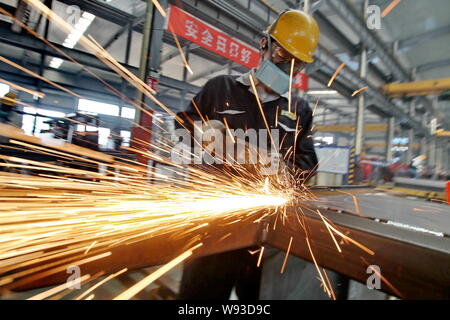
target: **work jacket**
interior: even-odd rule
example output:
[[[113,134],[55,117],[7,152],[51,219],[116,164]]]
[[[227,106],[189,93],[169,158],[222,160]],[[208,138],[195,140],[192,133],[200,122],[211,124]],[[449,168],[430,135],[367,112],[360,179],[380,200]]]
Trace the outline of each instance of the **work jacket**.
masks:
[[[184,122],[185,127],[193,131],[193,121],[201,121],[201,119],[218,120],[227,123],[230,129],[246,129],[267,129],[263,116],[258,105],[257,99],[249,87],[240,81],[238,77],[222,75],[209,80],[188,106],[185,112],[177,114]],[[279,129],[280,152],[283,156],[291,150],[295,150],[295,166],[303,170],[315,171],[318,162],[314,147],[311,130],[313,117],[311,109],[306,101],[298,97],[292,97],[291,110],[289,114],[289,102],[285,95],[261,104],[267,121],[271,129]]]

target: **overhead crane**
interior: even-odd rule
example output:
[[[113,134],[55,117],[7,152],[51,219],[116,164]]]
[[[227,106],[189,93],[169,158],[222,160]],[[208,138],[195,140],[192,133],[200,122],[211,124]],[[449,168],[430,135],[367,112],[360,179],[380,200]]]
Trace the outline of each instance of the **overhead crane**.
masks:
[[[383,86],[383,92],[391,98],[409,97],[416,96],[422,96],[426,95],[437,94],[450,90],[450,78],[444,78],[440,79],[437,79],[421,81],[398,83],[391,83]]]

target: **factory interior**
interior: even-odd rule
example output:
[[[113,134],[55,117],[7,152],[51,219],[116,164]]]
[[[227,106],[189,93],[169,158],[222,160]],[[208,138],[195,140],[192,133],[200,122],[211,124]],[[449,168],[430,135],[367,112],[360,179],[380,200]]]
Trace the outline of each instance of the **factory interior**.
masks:
[[[221,300],[450,300],[450,0],[0,0],[0,301],[23,300]]]

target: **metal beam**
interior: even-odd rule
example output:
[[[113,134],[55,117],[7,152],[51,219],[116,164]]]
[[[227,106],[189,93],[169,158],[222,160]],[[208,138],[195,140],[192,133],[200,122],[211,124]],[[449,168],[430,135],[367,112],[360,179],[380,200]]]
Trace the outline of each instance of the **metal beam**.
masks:
[[[356,121],[355,144],[355,151],[357,156],[361,155],[364,151],[364,126],[365,122],[366,102],[366,94],[367,93],[363,92],[358,95],[357,110]],[[359,67],[359,74],[362,80],[367,78],[368,64],[368,51],[367,46],[363,45],[360,52]],[[366,15],[368,4],[368,0],[365,0],[362,7],[363,16],[366,17]]]
[[[386,157],[386,162],[390,164],[392,162],[393,158],[393,154],[392,149],[393,145],[393,141],[395,133],[395,119],[396,118],[392,117],[388,119],[388,129],[386,132],[386,151],[385,149]]]
[[[378,50],[382,49],[380,58],[387,61],[388,68],[393,72],[406,77],[410,76],[402,68],[397,65],[395,59],[390,55],[380,39],[376,38],[368,29],[358,14],[346,1],[332,1],[328,0],[328,3],[332,8],[336,6],[335,10],[346,19],[350,26],[361,31],[361,38],[366,41],[365,45],[370,49]],[[394,115],[400,118],[404,118],[409,122],[419,131],[428,134],[425,128],[417,121],[402,111],[400,107],[395,103],[390,101],[382,94],[377,90],[375,85],[369,84],[370,88],[364,92],[366,95],[377,102],[377,107],[389,116]],[[330,69],[335,70],[339,67],[342,61],[325,48],[319,45],[315,55],[315,60],[329,67]],[[348,68],[344,68],[339,75],[347,79],[353,90],[358,89],[367,85],[367,81],[360,78],[360,76]]]
[[[352,55],[357,55],[359,52],[358,46],[355,46],[341,31],[336,28],[326,16],[319,11],[316,11],[313,16],[316,19],[320,26],[320,31],[324,33],[329,35],[333,41],[344,47],[344,49]]]
[[[180,50],[177,48],[179,47],[176,47],[174,48],[162,56],[161,60],[161,64],[163,64],[168,61],[180,55]],[[184,45],[182,45],[183,50],[184,49],[188,46],[190,46],[190,49],[191,53],[196,53],[193,51],[201,47],[200,46],[196,44],[186,41]]]
[[[420,44],[422,45],[425,42],[441,36],[448,35],[450,32],[450,25],[442,27],[427,32],[404,39],[398,41],[398,50],[402,52],[405,52],[416,46]]]
[[[363,218],[350,210],[340,214],[337,209],[329,208],[321,210],[323,215],[328,219],[344,234],[373,251],[375,255],[365,252],[359,247],[352,244],[341,244],[341,252],[337,250],[333,240],[327,232],[323,232],[324,224],[320,216],[309,214],[306,209],[300,225],[297,209],[293,207],[287,209],[285,223],[273,228],[276,223],[276,216],[263,220],[260,224],[250,221],[232,224],[224,224],[219,220],[213,221],[202,230],[209,235],[201,239],[203,246],[194,252],[193,258],[258,245],[266,245],[285,251],[293,238],[290,254],[312,262],[312,252],[318,265],[332,270],[362,283],[367,283],[367,266],[378,265],[382,271],[383,278],[389,280],[389,285],[383,280],[381,290],[405,299],[448,299],[450,295],[448,289],[450,285],[450,241],[447,237],[441,237],[388,225],[386,220],[376,222],[374,218]],[[107,257],[83,265],[83,273],[94,274],[100,270],[108,274],[114,273],[126,267],[130,270],[165,264],[183,252],[192,236],[188,234],[184,237],[175,237],[170,233],[126,245],[109,248],[112,254]],[[68,274],[64,270],[31,283],[23,282],[15,291],[48,286],[66,282]],[[412,210],[414,204],[407,206],[407,201],[390,196],[388,200],[398,208],[402,206]],[[317,198],[336,195],[336,190],[330,189],[322,191],[312,191]],[[380,192],[368,189],[348,189],[341,189],[358,197],[358,193]],[[311,203],[309,210],[314,211],[318,208]],[[90,252],[85,258],[93,256],[99,252]],[[364,211],[365,216],[371,214]],[[229,232],[231,235],[223,239]],[[15,283],[8,287],[14,288]]]
[[[218,67],[213,69],[207,70],[205,72],[197,74],[189,78],[188,77],[188,82],[194,82],[198,80],[216,73],[227,69],[230,68],[235,68],[233,67],[238,65],[237,64],[233,62],[230,67],[230,64],[222,65],[218,66]]]
[[[135,18],[134,16],[111,6],[99,1],[93,0],[61,0],[59,1],[68,5],[75,5],[79,7],[83,11],[87,11],[103,19],[122,26],[126,26],[128,23],[132,22]]]
[[[379,37],[375,33],[368,29],[365,22],[353,7],[348,0],[337,1],[331,0],[327,0],[328,5],[352,28],[359,31],[359,35],[362,43],[367,46],[369,50],[374,50],[386,66],[388,70],[392,70],[392,75],[399,80],[404,81],[409,81],[413,80],[410,74],[404,69]],[[431,103],[428,99],[422,98],[421,100],[434,115],[438,116],[438,112],[433,107]],[[450,125],[446,119],[442,119],[446,124]]]
[[[319,126],[315,126],[313,131],[324,132],[354,132],[357,128],[353,125],[317,125]],[[366,124],[364,128],[365,132],[385,132],[388,128],[388,126],[384,124]]]
[[[369,88],[365,92],[369,98],[376,102],[377,107],[389,116],[395,115],[396,117],[403,118],[412,124],[418,131],[423,131],[426,135],[429,132],[418,122],[407,114],[394,102],[390,101],[377,89],[369,85]],[[316,59],[323,61],[328,66],[335,71],[343,62],[326,49],[319,45],[315,55]],[[348,83],[354,87],[355,89],[367,86],[367,82],[360,78],[360,76],[354,71],[345,66],[340,72],[339,76],[347,79]]]
[[[444,60],[436,61],[432,62],[417,66],[416,68],[416,72],[419,73],[421,73],[429,71],[436,69],[450,66],[450,59],[442,59]]]
[[[442,78],[444,79],[439,79],[420,81],[404,83],[394,83],[386,85],[383,88],[384,92],[391,97],[413,96],[417,96],[440,93],[445,91],[450,90],[450,78]]]
[[[372,32],[368,29],[360,14],[357,12],[347,0],[339,1],[328,0],[328,5],[342,18],[355,30],[359,31],[361,42],[363,43],[371,50],[375,50],[380,59],[384,62],[389,70],[392,70],[393,74],[400,80],[409,80],[409,74],[400,65],[381,40]]]
[[[81,79],[77,77],[77,74],[64,72],[60,70],[58,72],[68,81],[62,82],[56,78],[54,82],[82,95],[87,94],[100,94],[112,96],[112,93],[102,86],[98,86],[96,80],[87,74],[83,77]],[[161,87],[166,87],[178,90],[185,90],[190,93],[195,94],[200,91],[201,88],[166,76],[161,76],[159,82]],[[6,68],[0,64],[0,73],[4,79],[9,79],[14,82],[28,85],[35,86],[35,79],[27,75],[23,75],[10,68]],[[122,85],[120,78],[117,74],[117,82],[109,80],[108,83],[120,92]],[[127,95],[131,96],[134,89],[130,84],[127,84]],[[53,89],[55,88],[46,83],[42,83],[42,88],[47,89]],[[40,66],[36,64],[30,64],[30,67],[36,69]],[[5,57],[17,63],[19,62],[12,57]],[[54,71],[54,70],[46,66],[45,70]],[[67,95],[61,91],[60,94]],[[100,89],[95,90],[96,86]],[[109,72],[114,73],[110,69]],[[117,99],[121,99],[118,96]]]
[[[8,23],[0,22],[0,40],[2,43],[25,49],[25,50],[56,57],[69,61],[68,58],[54,50],[50,47],[34,37],[24,34],[13,34],[9,32]],[[55,46],[73,58],[81,64],[85,66],[94,68],[114,73],[112,70],[92,54],[74,49],[69,49],[58,44],[52,43]],[[197,93],[200,88],[165,76],[161,76],[160,83],[172,88],[185,88],[192,93]],[[123,65],[136,75],[138,73],[138,69],[128,65]],[[45,68],[49,70],[56,70],[49,68]],[[60,69],[58,72],[62,72]]]
[[[140,24],[144,21],[145,17],[145,14],[137,17],[136,17],[134,21],[122,27],[106,42],[103,46],[105,50],[106,50],[127,31],[129,30],[130,26],[133,28]]]

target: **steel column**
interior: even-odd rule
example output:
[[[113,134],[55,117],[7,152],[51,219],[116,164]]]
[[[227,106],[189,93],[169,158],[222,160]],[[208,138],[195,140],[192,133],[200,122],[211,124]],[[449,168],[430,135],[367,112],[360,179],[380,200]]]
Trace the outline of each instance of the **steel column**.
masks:
[[[336,13],[347,22],[348,26],[352,27],[354,30],[358,30],[361,40],[370,50],[374,50],[379,58],[381,59],[386,66],[398,80],[407,81],[411,79],[405,69],[400,64],[395,57],[386,47],[381,39],[372,31],[367,28],[365,20],[361,18],[358,12],[354,10],[350,1],[346,0],[334,1],[336,0],[328,0],[327,4],[331,7],[332,11]],[[420,99],[427,107],[431,111],[436,114],[430,101],[425,98]],[[447,123],[446,118],[443,122]]]
[[[426,155],[427,153],[427,140],[425,137],[421,139],[420,154],[422,155]]]
[[[125,62],[128,66],[130,62],[131,47],[133,35],[133,25],[131,22],[128,26],[128,30],[126,47],[125,58]]]
[[[407,149],[406,159],[407,163],[409,163],[413,160],[414,156],[414,152],[413,148],[414,144],[414,131],[415,130],[412,129],[408,130],[408,151]]]
[[[148,1],[147,4],[146,14],[144,28],[142,47],[141,51],[140,60],[139,78],[145,83],[148,76],[149,72],[149,64],[151,36],[152,27],[154,16],[153,12],[154,6],[152,2]],[[136,111],[135,123],[139,125],[141,118],[141,111]],[[142,92],[138,92],[138,100],[144,104],[145,96]]]
[[[442,170],[443,168],[443,153],[442,146],[439,142],[436,146],[436,157],[435,161],[436,165],[436,172]]]
[[[444,145],[444,159],[443,157],[444,165],[444,170],[448,173],[446,174],[450,174],[450,146],[449,142],[445,142]]]
[[[359,156],[363,152],[364,138],[364,121],[365,109],[366,97],[364,92],[359,94],[358,101],[356,120],[355,145],[356,151],[356,155]],[[361,50],[359,70],[360,77],[364,80],[367,76],[368,56],[367,47],[364,45],[362,45]],[[368,1],[366,0],[363,6],[363,12],[364,16],[367,16]]]
[[[436,166],[436,139],[433,137],[432,137],[429,142],[428,154],[429,162],[429,166],[434,167]]]
[[[392,162],[393,157],[392,150],[394,136],[395,130],[395,119],[396,118],[392,117],[388,119],[388,128],[386,138],[386,161],[388,164]]]
[[[309,0],[304,0],[304,4],[303,9],[304,12],[309,13],[310,11],[311,5],[311,1]]]
[[[184,89],[180,91],[180,104],[179,109],[182,110],[184,109],[185,99],[185,97],[187,93],[186,89]],[[188,44],[185,49],[185,57],[188,64],[189,66],[190,60],[190,54],[191,48],[190,44]],[[188,70],[186,66],[183,66],[183,77],[182,81],[185,83],[187,82],[188,76]]]

